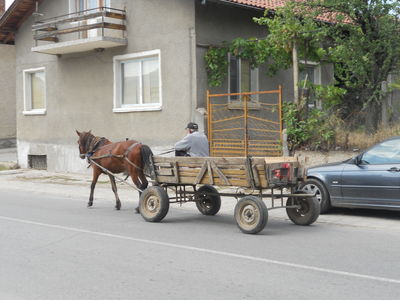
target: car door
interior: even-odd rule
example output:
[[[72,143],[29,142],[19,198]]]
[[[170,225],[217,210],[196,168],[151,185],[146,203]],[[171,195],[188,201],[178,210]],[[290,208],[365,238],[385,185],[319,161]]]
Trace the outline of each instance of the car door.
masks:
[[[388,208],[396,206],[400,207],[400,138],[387,140],[373,147],[353,160],[353,163],[347,164],[343,170],[341,178],[341,184],[342,197],[340,205],[344,206],[365,207],[378,207],[379,206]]]

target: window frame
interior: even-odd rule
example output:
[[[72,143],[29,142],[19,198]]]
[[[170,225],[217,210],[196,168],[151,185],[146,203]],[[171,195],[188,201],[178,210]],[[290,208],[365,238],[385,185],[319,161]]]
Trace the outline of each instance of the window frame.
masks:
[[[306,67],[311,66],[309,67],[314,67],[314,80],[313,84],[318,84],[319,86],[322,82],[321,68],[321,64],[317,62],[311,61],[300,60],[298,64],[302,65]]]
[[[313,67],[313,76],[314,82],[312,82],[312,84],[317,85],[321,85],[322,83],[322,71],[321,64],[317,62],[311,61],[300,60],[298,65],[301,65],[305,67]],[[321,110],[322,108],[322,102],[321,100],[317,100],[312,103],[308,103],[309,108],[314,108],[314,107]],[[301,81],[300,78],[301,72],[299,72],[299,80],[298,85],[299,83],[299,88],[303,88],[300,85]]]
[[[46,75],[46,71],[45,67],[41,67],[37,68],[27,69],[23,70],[23,87],[24,107],[23,114],[26,115],[44,115],[46,114],[47,104],[47,94]],[[32,84],[31,75],[39,72],[43,72],[44,74],[44,108],[37,109],[33,109],[32,106]]]
[[[250,66],[250,91],[248,92],[254,92],[253,88],[256,92],[259,91],[259,69],[258,67],[253,69]],[[242,93],[242,88],[241,84],[242,80],[242,58],[238,57],[240,58],[236,58],[238,65],[238,93]],[[230,53],[228,55],[228,62],[229,60],[228,69],[228,92],[230,95],[231,91],[231,58],[235,56]],[[241,100],[236,99],[232,99],[232,96],[229,96],[229,103],[241,103]],[[257,103],[259,102],[259,95],[253,95],[252,100]]]
[[[161,64],[161,52],[159,48],[155,50],[145,51],[141,52],[122,55],[116,56],[113,57],[114,73],[114,87],[113,112],[118,113],[128,112],[145,111],[158,111],[162,109],[162,87]],[[145,103],[135,104],[122,104],[122,82],[123,82],[121,66],[123,62],[133,60],[141,61],[150,57],[158,57],[159,83],[159,103],[151,103],[143,104]],[[143,101],[143,90],[141,85],[140,87],[141,101]]]
[[[80,6],[81,2],[80,0],[69,0],[69,13],[76,13],[82,11]],[[111,0],[109,0],[110,2],[109,6],[106,6],[106,4],[107,0],[97,0],[98,6],[99,7],[111,7]],[[84,7],[83,9],[84,10],[88,9],[85,7],[87,4],[87,3],[82,3]]]
[[[253,69],[250,67],[250,92],[258,92],[259,90],[260,79],[259,74],[259,67]],[[237,62],[238,66],[238,79],[237,77],[238,83],[238,93],[242,93],[242,58],[236,57]],[[235,99],[231,97],[233,96],[228,96],[229,109],[243,109],[242,99]],[[259,96],[261,96],[257,94],[252,96],[249,102],[249,109],[260,109]],[[228,69],[228,94],[231,94],[231,58],[235,56],[228,52],[228,62],[229,60]]]

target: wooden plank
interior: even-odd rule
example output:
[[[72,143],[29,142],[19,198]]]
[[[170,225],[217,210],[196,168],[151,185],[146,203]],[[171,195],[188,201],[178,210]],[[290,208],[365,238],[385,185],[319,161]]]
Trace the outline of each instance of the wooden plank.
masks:
[[[265,177],[268,183],[271,182],[271,174],[270,165],[266,164],[265,165]]]
[[[256,165],[252,164],[252,169],[253,175],[255,186],[255,187],[260,188],[261,186],[260,187],[260,182],[259,175],[257,170]]]
[[[194,182],[194,184],[199,184],[204,176],[205,173],[207,169],[207,165],[206,160],[203,164],[203,165],[201,169]]]
[[[161,168],[161,169],[156,170],[156,174],[158,175],[165,176],[174,176],[173,170],[169,168],[170,169],[165,168]]]
[[[175,162],[171,165],[173,165],[174,177],[175,182],[178,183],[180,182],[178,167],[178,164],[179,163]]]
[[[160,162],[167,162],[176,161],[180,163],[198,164],[203,165],[204,161],[208,160],[212,160],[213,161],[218,165],[245,165],[246,162],[246,158],[242,157],[166,157],[154,156],[153,159],[155,163]]]
[[[154,166],[156,166],[162,168],[169,168],[171,167],[171,163],[169,162],[167,163],[159,163],[155,164],[154,162]]]
[[[45,41],[57,42],[60,40],[56,37],[48,37],[44,38],[40,39],[40,40]]]
[[[214,170],[218,169],[218,170],[222,175],[223,176],[227,176],[236,177],[234,176],[241,177],[246,177],[247,175],[246,171],[244,170],[233,170],[225,169],[227,170],[222,170],[217,167],[214,167]],[[194,169],[184,168],[179,168],[180,173],[191,174],[196,177],[199,173],[202,170],[199,168]]]
[[[234,180],[247,180],[247,178],[246,176],[240,177],[237,176],[233,177],[226,177],[226,179],[228,182],[228,183],[223,179],[222,179],[217,175],[213,175],[213,180],[215,181],[218,179],[225,183],[224,184],[229,186],[231,181]],[[193,183],[197,176],[193,174],[188,174],[183,172],[179,172],[180,181],[183,177],[187,178],[191,178]],[[170,175],[158,175],[161,176],[172,176]]]
[[[230,184],[229,180],[227,178],[217,166],[214,161],[211,161],[211,165],[214,171],[218,174],[219,178],[223,181],[225,185],[229,186]]]
[[[112,12],[106,12],[106,17],[110,18],[119,19],[123,20],[127,18],[126,17],[125,14],[123,14]]]
[[[55,27],[44,27],[46,28],[38,29],[38,31],[55,31],[59,28]]]
[[[252,174],[251,165],[251,160],[249,160],[247,164],[246,162],[246,174],[248,186],[254,187],[254,182]]]
[[[212,186],[214,183],[212,169],[210,164],[210,160],[207,160],[207,170],[209,177],[209,181],[211,182],[209,182]]]
[[[194,183],[192,177],[180,177],[180,184],[208,184],[208,181],[209,182],[207,177],[205,177],[198,183]],[[228,186],[239,187],[245,187],[249,188],[250,187],[248,184],[246,179],[242,179],[244,180],[230,180],[230,185]],[[171,176],[158,176],[157,179],[160,184],[164,183],[168,183],[175,184],[174,178]],[[218,177],[217,177],[215,178],[214,179],[214,185],[217,186],[226,186],[224,182]]]
[[[269,182],[268,182],[266,177],[264,176],[260,176],[260,187],[264,189],[267,188],[269,188]]]
[[[264,159],[267,164],[276,163],[297,163],[298,161],[296,157],[282,156],[280,157],[265,157]]]
[[[245,166],[244,165],[232,164],[227,164],[221,165],[223,164],[217,164],[218,168],[222,170],[245,170]],[[181,163],[180,161],[179,165],[183,168],[196,169],[201,169],[201,168],[203,164],[193,164]]]

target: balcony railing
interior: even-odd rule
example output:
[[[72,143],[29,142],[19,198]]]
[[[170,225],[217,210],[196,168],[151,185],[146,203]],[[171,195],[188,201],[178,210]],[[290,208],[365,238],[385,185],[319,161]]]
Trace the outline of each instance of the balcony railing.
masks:
[[[37,21],[33,24],[32,28],[35,45],[31,51],[52,54],[62,54],[87,51],[97,49],[101,49],[119,46],[126,45],[127,41],[125,37],[126,27],[125,23],[126,17],[126,11],[122,10],[105,7],[97,8]]]

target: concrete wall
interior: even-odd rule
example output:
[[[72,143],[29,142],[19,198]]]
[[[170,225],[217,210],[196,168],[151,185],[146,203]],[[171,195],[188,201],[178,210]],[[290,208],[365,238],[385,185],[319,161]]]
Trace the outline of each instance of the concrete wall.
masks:
[[[16,98],[15,75],[15,47],[11,45],[0,45],[0,116],[0,148],[15,146],[16,130],[16,115],[15,111],[16,107]]]
[[[308,168],[323,164],[338,162],[347,160],[359,154],[359,152],[349,151],[330,151],[326,152],[310,151],[299,150],[294,153],[294,155],[300,163],[304,168]]]
[[[92,130],[95,135],[104,136],[113,141],[123,140],[127,137],[136,139],[156,149],[171,145],[185,134],[184,129],[191,116],[192,75],[191,36],[194,26],[194,1],[180,0],[127,0],[110,2],[112,7],[127,7],[127,32],[128,46],[107,49],[103,52],[90,52],[66,55],[60,57],[30,52],[34,44],[31,31],[32,17],[23,23],[16,37],[17,58],[17,86],[18,156],[19,164],[23,167],[27,166],[27,154],[47,155],[48,170],[79,172],[85,170],[85,163],[79,159],[75,129],[82,131]],[[162,100],[163,104],[161,111],[113,113],[113,56],[134,53],[156,49],[161,49]],[[47,110],[45,115],[23,115],[23,69],[46,67]],[[44,13],[46,18],[68,13],[68,0],[42,1],[40,12]]]

